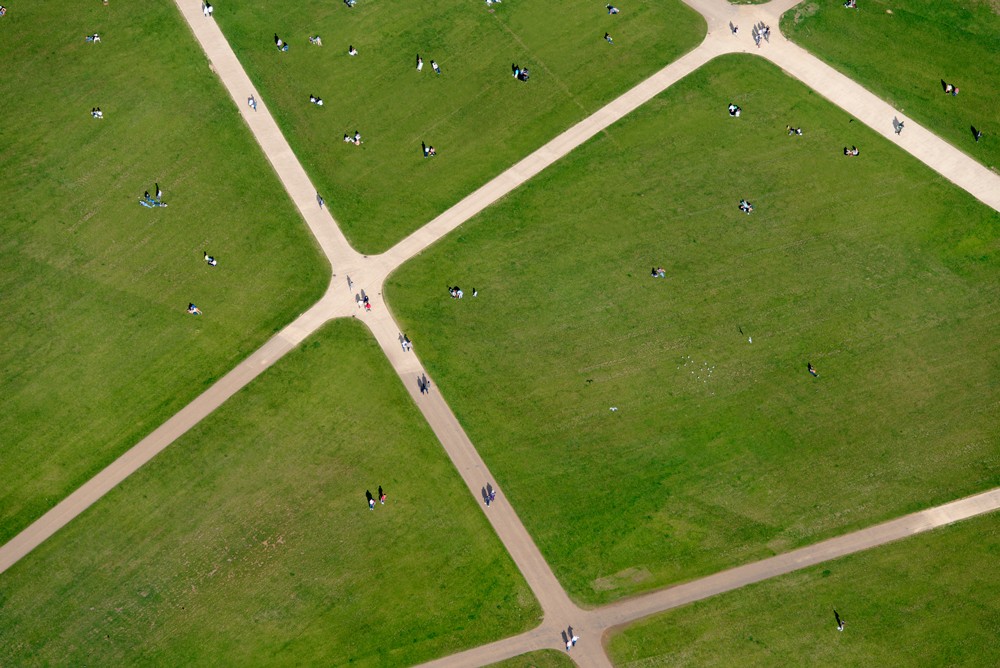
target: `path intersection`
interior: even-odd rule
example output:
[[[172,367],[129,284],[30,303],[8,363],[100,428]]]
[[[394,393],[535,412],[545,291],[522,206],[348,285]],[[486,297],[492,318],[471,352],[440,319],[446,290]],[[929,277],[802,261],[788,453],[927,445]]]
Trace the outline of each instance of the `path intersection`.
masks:
[[[201,0],[174,1],[334,270],[330,286],[319,301],[169,420],[0,548],[0,573],[6,570],[211,413],[332,318],[358,317],[370,330],[474,497],[485,479],[496,481],[439,391],[421,395],[416,379],[427,374],[415,352],[404,352],[398,341],[401,329],[381,299],[383,282],[392,271],[607,127],[624,117],[709,61],[726,53],[748,53],[767,59],[995,210],[1000,211],[1000,177],[780,34],[780,16],[801,0],[776,0],[760,5],[732,5],[725,0],[683,0],[707,20],[708,34],[699,46],[545,144],[380,255],[364,256],[353,249],[326,208],[317,206],[316,190],[215,21],[204,19]],[[562,649],[561,632],[571,624],[581,640],[569,655],[580,667],[612,666],[601,641],[609,629],[694,601],[964,519],[1000,509],[999,488],[753,563],[586,611],[571,601],[502,491],[486,516],[542,607],[543,624],[527,632],[424,664],[437,667],[482,666],[539,649]],[[748,28],[760,22],[772,27],[768,42],[757,47]],[[375,307],[369,312],[359,309],[355,297],[363,289]],[[891,121],[895,116],[906,121],[907,133],[896,136]],[[245,103],[252,94],[257,102],[255,110]],[[729,23],[743,27],[734,36]]]

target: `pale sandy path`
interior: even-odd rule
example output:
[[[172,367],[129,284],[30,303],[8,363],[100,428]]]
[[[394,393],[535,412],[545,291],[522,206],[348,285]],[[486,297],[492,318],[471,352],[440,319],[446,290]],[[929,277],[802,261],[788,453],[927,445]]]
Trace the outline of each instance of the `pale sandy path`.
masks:
[[[580,613],[578,626],[581,642],[570,654],[581,665],[580,650],[586,651],[595,632],[599,638],[612,628],[722,593],[931,530],[943,526],[1000,509],[1000,487],[993,490],[935,507],[757,562],[734,568],[693,581],[624,600],[592,610]],[[528,633],[446,657],[422,665],[435,668],[474,668],[535,650],[553,648],[553,640],[535,630]]]
[[[532,631],[430,663],[436,666],[473,666],[498,661],[534,649],[561,648],[560,631],[572,624],[582,640],[570,655],[580,666],[610,666],[599,639],[608,628],[711,595],[996,508],[1000,497],[998,490],[695,581],[587,612],[577,607],[569,599],[436,387],[426,396],[417,391],[416,376],[424,372],[415,353],[404,353],[398,341],[399,328],[380,298],[382,282],[392,270],[602,130],[716,56],[729,52],[755,53],[771,59],[834,102],[891,139],[891,115],[885,120],[887,105],[779,36],[778,16],[795,2],[782,0],[763,6],[731,6],[721,0],[685,0],[708,19],[710,33],[699,47],[545,145],[380,256],[365,258],[350,248],[334,220],[316,204],[316,191],[214,21],[201,16],[200,0],[174,0],[335,271],[325,297],[170,420],[0,549],[1,573],[197,423],[331,318],[356,315],[369,327],[474,496],[488,480],[499,490],[498,502],[484,512],[543,607],[544,623]],[[910,121],[902,137],[896,139],[901,146],[996,209],[996,176]],[[758,51],[750,40],[750,23],[760,19],[773,26],[771,42]],[[358,310],[352,298],[359,288],[367,290],[376,308],[371,314]],[[740,36],[729,35],[728,21],[741,25]],[[256,113],[245,104],[251,93],[258,99]],[[354,278],[355,290],[347,290],[346,276]]]

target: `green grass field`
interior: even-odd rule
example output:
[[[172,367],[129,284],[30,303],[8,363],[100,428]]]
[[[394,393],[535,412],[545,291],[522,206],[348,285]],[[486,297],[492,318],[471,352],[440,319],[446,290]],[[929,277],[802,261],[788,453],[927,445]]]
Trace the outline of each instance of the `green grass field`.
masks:
[[[409,665],[519,632],[537,621],[541,611],[483,515],[367,331],[355,321],[337,321],[320,332],[0,578],[0,665],[47,665]],[[363,493],[368,487],[374,494],[382,483],[389,499],[370,513]]]
[[[882,0],[863,0],[856,11],[845,9],[840,2],[804,2],[785,14],[780,25],[784,34],[994,171],[1000,169],[1000,106],[997,102],[1000,69],[1000,11],[995,0],[956,0],[944,3],[934,0],[908,0],[904,4]],[[944,94],[941,79],[960,87],[958,97]],[[984,132],[982,140],[975,142],[970,125]]]
[[[0,499],[0,542],[7,540],[182,407],[322,294],[329,272],[314,243],[200,52],[172,2],[161,0],[131,7],[126,3],[64,3],[44,0],[12,6],[2,22],[5,75],[0,84],[6,110],[0,132],[0,153],[4,166],[0,194],[5,209],[0,224],[0,341],[0,391],[6,408],[0,415],[0,469],[5,473]],[[138,206],[138,199],[158,181],[169,208],[152,210]],[[220,265],[211,270],[203,261],[204,249],[215,255]],[[206,314],[199,318],[185,314],[190,301]],[[101,33],[100,44],[85,43],[84,34]],[[89,111],[99,105],[106,117],[95,121]]]
[[[730,56],[713,61],[406,265],[387,281],[386,297],[443,392],[561,580],[576,599],[593,604],[702,575],[1000,484],[997,390],[1000,352],[996,345],[1000,217],[770,65],[752,57]],[[862,149],[860,158],[844,158],[841,147],[854,144]],[[467,298],[452,301],[445,288],[458,283]],[[750,217],[736,207],[743,196],[757,207]],[[743,106],[740,120],[725,113],[730,100]],[[786,136],[788,122],[805,127],[804,137]],[[666,266],[667,279],[650,279],[650,267]],[[819,368],[818,379],[806,373],[807,361]]]
[[[575,665],[567,655],[561,652],[554,650],[544,650],[525,654],[503,662],[493,664],[488,668],[571,668]]]
[[[350,10],[340,1],[317,0],[278,5],[260,0],[220,5],[214,15],[302,162],[352,244],[365,253],[382,251],[578,120],[696,46],[706,33],[704,20],[678,0],[636,0],[612,18],[601,3],[586,7],[573,0],[525,0],[497,5],[493,11],[480,1],[450,0],[429,4],[400,0],[363,1]],[[529,68],[533,76],[525,84],[511,77],[512,62]],[[362,133],[362,147],[343,143],[343,134]],[[422,159],[421,141],[437,148],[437,158]],[[289,52],[279,53],[273,41],[275,32],[291,46]],[[323,108],[308,103],[310,94],[325,99]],[[324,46],[311,46],[307,37],[319,34]],[[422,73],[414,68],[417,53],[425,60]],[[432,59],[439,63],[443,73],[437,77],[430,67]],[[611,32],[615,45],[604,42],[604,32]],[[355,58],[347,54],[350,44],[360,52]]]
[[[695,665],[700,666],[821,666],[838,665],[861,666],[983,666],[1000,664],[1000,592],[994,567],[1000,555],[1000,519],[995,513],[745,588],[657,616],[613,636],[608,645],[615,665],[624,668]],[[846,621],[843,633],[837,633],[833,609]]]

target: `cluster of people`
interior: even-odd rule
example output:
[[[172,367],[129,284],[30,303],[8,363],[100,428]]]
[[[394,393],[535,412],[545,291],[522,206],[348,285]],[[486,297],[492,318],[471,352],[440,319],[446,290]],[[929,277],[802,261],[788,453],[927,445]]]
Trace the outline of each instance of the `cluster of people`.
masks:
[[[202,315],[202,311],[194,303],[190,303],[187,309],[187,313],[194,315]]]
[[[728,104],[728,112],[731,117],[739,117],[741,114],[741,108],[733,103]]]
[[[576,645],[579,640],[579,638],[575,633],[572,626],[569,626],[567,630],[562,633],[562,637],[565,643],[566,648],[567,652],[571,651],[572,647]]]
[[[422,142],[422,151],[423,157],[427,158],[428,157],[432,157],[436,156],[436,150],[433,146],[429,146],[424,142]]]
[[[744,212],[748,215],[754,210],[753,206],[750,202],[745,199],[740,199],[739,206],[740,210]]]
[[[313,36],[309,36],[308,39],[310,44],[316,46],[322,46],[322,38],[318,35]]]
[[[522,68],[516,64],[512,62],[512,69],[513,77],[525,83],[530,78],[530,74],[527,68]]]
[[[941,81],[942,87],[945,93],[956,97],[959,93],[959,88],[950,83],[945,82],[943,79]]]
[[[481,490],[482,497],[486,506],[489,507],[496,497],[496,493],[491,483],[487,483]]]
[[[369,489],[365,491],[366,497],[368,504],[369,510],[374,510],[375,506],[375,500]],[[378,488],[378,498],[381,505],[385,505],[386,495],[380,485]]]
[[[211,17],[214,11],[213,7],[207,0],[203,2],[203,14],[207,17]]]
[[[665,278],[666,275],[665,270],[662,266],[657,268],[652,268],[651,273],[652,278]]]
[[[855,145],[850,148],[845,146],[843,150],[844,150],[844,155],[851,157],[859,155],[859,150]]]
[[[216,259],[214,256],[210,256],[205,250],[203,253],[203,258],[206,263],[209,267],[214,267],[218,264]]]
[[[310,93],[309,98],[310,103],[314,104],[318,106],[323,106],[324,104],[323,100],[320,98],[311,94]]]
[[[462,299],[464,296],[464,292],[458,286],[450,287],[449,285],[448,289],[450,296],[454,299]]]
[[[401,346],[404,352],[412,351],[412,343],[408,336],[404,334],[400,333],[399,338]]]
[[[85,41],[89,43],[101,43],[101,38],[99,33],[95,33],[85,36]]]
[[[151,196],[148,190],[144,192],[144,197],[139,200],[140,204],[148,208],[168,207],[166,203],[162,201],[162,192],[159,188],[158,184],[155,184],[155,197]]]
[[[286,52],[289,50],[289,45],[286,43],[275,33],[274,36],[274,41],[276,46],[279,51]]]
[[[857,9],[857,4],[856,0],[844,0],[846,1],[842,4],[846,8],[853,9]]]
[[[419,73],[422,71],[424,63],[422,57],[418,54],[416,54],[416,69]],[[431,66],[435,73],[441,74],[441,69],[439,65],[435,60],[431,60]]]
[[[618,8],[610,4],[606,5],[607,10],[609,15],[615,15],[619,13],[620,11]]]
[[[349,8],[353,8],[356,4],[356,0],[344,0],[344,4]]]
[[[501,0],[485,0],[485,2],[487,6],[491,6],[494,4],[501,4]]]
[[[761,39],[769,42],[770,32],[770,27],[762,22],[757,23],[759,24],[755,24],[752,30],[752,36],[758,49],[761,45]]]
[[[803,134],[802,128],[800,127],[797,128],[790,125],[787,125],[786,129],[789,136],[797,135],[800,136]]]
[[[93,107],[91,113],[93,118],[98,119],[103,119],[103,113],[100,108],[101,107],[95,107],[94,109]]]
[[[356,130],[353,137],[345,133],[343,141],[346,143],[352,143],[357,146],[361,145],[362,141],[360,133]]]

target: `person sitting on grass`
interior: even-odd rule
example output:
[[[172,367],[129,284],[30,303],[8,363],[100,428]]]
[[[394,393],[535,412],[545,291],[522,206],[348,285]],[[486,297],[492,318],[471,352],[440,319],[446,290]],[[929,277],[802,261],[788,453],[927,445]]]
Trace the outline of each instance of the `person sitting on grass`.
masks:
[[[606,32],[604,38],[609,44],[613,44],[613,39],[610,35],[610,34]]]
[[[349,49],[348,52],[350,56],[354,56],[358,55],[358,52],[353,45],[349,45]]]
[[[728,104],[728,112],[731,117],[739,117],[741,114],[741,108],[733,103]]]
[[[856,0],[846,0],[842,5],[846,8],[856,9],[857,7]]]
[[[7,11],[6,7],[0,5],[0,17],[6,16],[5,15]]]
[[[202,311],[193,303],[189,303],[187,310],[188,313],[192,315],[202,315]]]
[[[344,0],[344,4],[349,8],[353,8],[356,4],[356,0]]]
[[[517,76],[520,81],[525,82],[529,80],[530,74],[528,68],[522,68]]]
[[[745,199],[741,199],[739,205],[740,210],[744,212],[748,215],[753,211],[753,205]]]
[[[606,5],[607,10],[609,15],[614,15],[618,14],[620,10],[616,7],[610,4]]]
[[[286,44],[275,32],[274,37],[275,44],[278,50],[283,52],[287,52],[289,48],[288,44]]]

